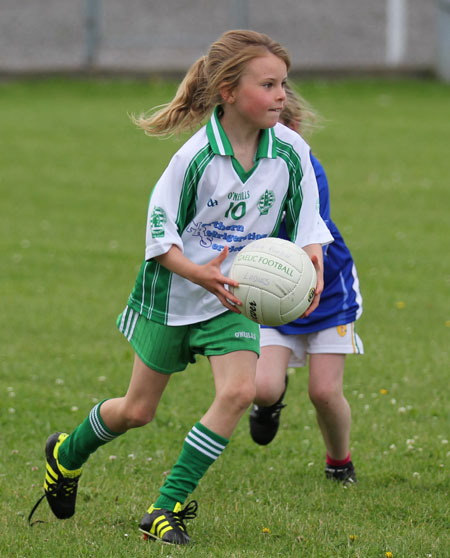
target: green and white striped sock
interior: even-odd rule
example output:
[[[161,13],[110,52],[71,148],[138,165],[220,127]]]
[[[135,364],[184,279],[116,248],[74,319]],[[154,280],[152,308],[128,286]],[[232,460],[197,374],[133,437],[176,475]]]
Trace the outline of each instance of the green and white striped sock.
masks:
[[[183,446],[180,456],[160,490],[160,496],[154,504],[154,508],[162,508],[170,510],[174,509],[177,502],[184,503],[189,494],[193,492],[199,481],[204,475],[209,467],[221,454],[228,443],[227,439],[213,432],[198,422],[190,431],[186,437]]]
[[[100,415],[100,407],[104,401],[103,401],[94,406],[87,418],[68,436],[61,445],[58,452],[58,460],[63,467],[70,470],[79,469],[86,461],[90,455],[99,447],[117,438],[122,433],[114,433],[104,423]]]

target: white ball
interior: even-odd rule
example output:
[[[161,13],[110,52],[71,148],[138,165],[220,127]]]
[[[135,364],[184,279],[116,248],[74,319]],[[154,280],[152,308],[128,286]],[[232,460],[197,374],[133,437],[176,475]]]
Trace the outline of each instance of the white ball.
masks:
[[[314,297],[317,280],[315,268],[306,252],[292,242],[274,237],[268,237],[251,242],[237,254],[232,264],[229,276],[240,284],[237,288],[230,287],[230,291],[242,301],[241,312],[247,317],[254,321],[263,325],[276,326],[288,323],[300,317],[310,306]]]

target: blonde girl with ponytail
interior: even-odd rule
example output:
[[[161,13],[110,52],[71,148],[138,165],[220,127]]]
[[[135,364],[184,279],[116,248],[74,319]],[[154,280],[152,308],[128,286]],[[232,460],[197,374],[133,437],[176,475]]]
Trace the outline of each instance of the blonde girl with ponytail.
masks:
[[[58,432],[49,437],[46,444],[47,470],[44,491],[53,513],[62,520],[74,514],[77,485],[83,465],[94,451],[132,428],[144,426],[154,418],[160,399],[173,373],[182,371],[201,354],[209,359],[215,386],[215,397],[199,421],[188,430],[178,459],[141,521],[140,530],[149,538],[176,545],[188,544],[191,540],[184,521],[196,517],[197,501],[182,507],[208,469],[225,449],[236,426],[255,396],[255,377],[259,348],[259,326],[239,313],[241,302],[228,290],[237,283],[227,277],[234,256],[252,240],[276,234],[284,213],[289,238],[309,252],[317,271],[318,289],[311,311],[317,306],[322,288],[322,245],[332,241],[332,237],[318,213],[318,189],[309,158],[309,147],[300,136],[278,122],[286,100],[285,88],[290,61],[286,49],[266,35],[248,30],[228,31],[211,45],[208,53],[192,65],[171,102],[147,115],[135,117],[135,123],[150,136],[179,134],[187,130],[197,130],[173,157],[153,189],[148,208],[145,253],[141,267],[125,308],[117,320],[118,327],[135,351],[134,365],[128,390],[124,396],[106,399],[94,406],[89,415],[70,435]],[[149,492],[154,492],[153,479],[148,479]]]

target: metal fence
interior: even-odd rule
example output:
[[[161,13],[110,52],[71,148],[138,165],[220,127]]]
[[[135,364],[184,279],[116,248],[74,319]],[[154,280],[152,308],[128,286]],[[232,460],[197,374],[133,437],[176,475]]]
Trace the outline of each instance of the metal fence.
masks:
[[[435,68],[439,57],[438,6],[450,0],[283,0],[223,0],[219,2],[207,0],[35,0],[0,0],[0,72],[31,72],[92,70],[134,72],[183,72],[224,31],[231,28],[252,28],[269,34],[288,48],[296,71],[338,71],[383,70],[430,71]]]

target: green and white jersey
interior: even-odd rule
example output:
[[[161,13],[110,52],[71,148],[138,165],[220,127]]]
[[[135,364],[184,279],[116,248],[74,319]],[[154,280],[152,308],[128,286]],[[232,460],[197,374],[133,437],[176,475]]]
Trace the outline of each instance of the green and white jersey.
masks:
[[[290,238],[301,247],[314,243],[326,244],[334,240],[319,214],[319,196],[314,171],[310,161],[309,147],[299,135],[281,124],[262,131],[254,166],[249,172],[245,172],[233,155],[233,149],[220,123],[216,109],[209,122],[189,139],[174,156],[152,191],[148,212],[145,258],[127,304],[149,319],[168,325],[183,325],[207,320],[227,311],[214,294],[159,265],[154,258],[165,253],[174,245],[178,246],[187,258],[200,265],[207,263],[228,245],[230,253],[220,268],[226,277],[235,255],[251,241],[264,237],[277,235],[283,213],[286,212],[286,227]]]

